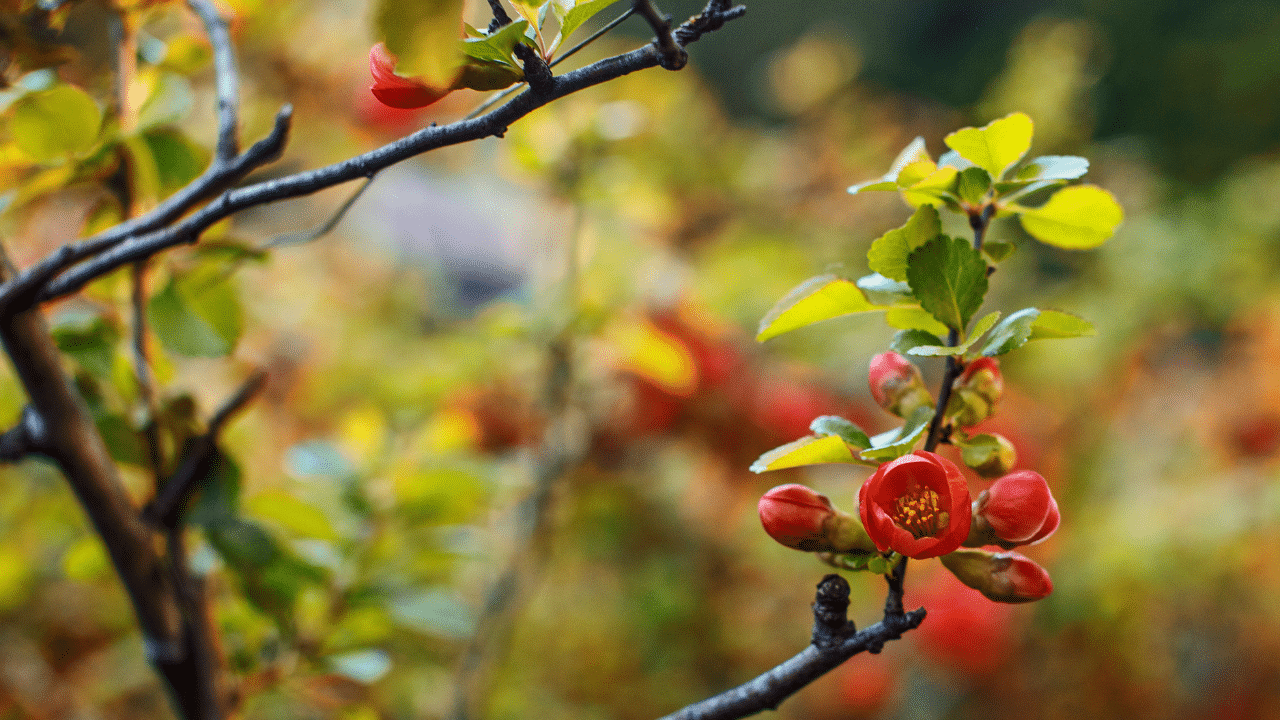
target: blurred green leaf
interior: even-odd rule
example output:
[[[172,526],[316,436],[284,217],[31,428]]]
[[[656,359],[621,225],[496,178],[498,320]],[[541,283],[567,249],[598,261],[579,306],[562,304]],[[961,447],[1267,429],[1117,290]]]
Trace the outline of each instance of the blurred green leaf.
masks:
[[[761,455],[749,468],[753,472],[757,473],[807,465],[835,463],[853,463],[860,462],[841,435],[828,435],[824,437],[807,436],[773,449]]]
[[[999,263],[1013,254],[1017,246],[1010,242],[1002,241],[985,241],[982,247],[982,254],[991,263]]]
[[[1016,180],[1036,181],[1041,180],[1069,180],[1076,179],[1086,174],[1089,168],[1089,161],[1085,158],[1077,156],[1041,156],[1032,160],[1020,169],[1015,175]]]
[[[221,277],[218,268],[209,267],[184,277],[171,279],[165,287],[151,298],[147,309],[148,317],[157,336],[167,349],[183,355],[199,357],[222,357],[233,349],[241,331],[241,312],[238,294],[229,278]]]
[[[27,93],[12,105],[9,127],[12,138],[21,151],[39,162],[51,162],[84,155],[94,148],[98,138],[102,120],[102,114],[96,102],[85,92],[71,85],[61,84],[44,91]]]
[[[1035,238],[1047,244],[1066,249],[1089,249],[1100,245],[1112,236],[1123,219],[1123,210],[1110,192],[1093,185],[1079,185],[1065,188],[1055,193],[1044,205],[1037,208],[1010,206],[1017,213],[1024,229]]]
[[[901,282],[906,282],[907,259],[911,252],[928,242],[940,234],[941,228],[938,212],[932,205],[924,205],[917,209],[902,227],[888,231],[872,243],[867,253],[868,265],[871,270],[889,279]]]
[[[365,649],[327,657],[326,661],[335,672],[361,683],[373,683],[385,676],[391,669],[392,663],[388,654],[384,651],[376,649]]]
[[[789,293],[772,308],[760,322],[757,338],[761,342],[790,331],[822,321],[845,315],[883,310],[885,308],[871,304],[853,282],[833,275],[823,275],[808,279]]]
[[[940,236],[911,254],[907,272],[910,285],[921,306],[948,327],[963,332],[971,316],[981,305],[987,289],[987,264],[976,250],[964,239]]]
[[[994,356],[1006,353],[1023,345],[1030,340],[1041,339],[1060,339],[1091,336],[1096,332],[1092,324],[1080,317],[1060,311],[1026,308],[1010,315],[995,327],[981,352],[984,356]]]
[[[209,153],[201,146],[193,142],[183,132],[170,128],[156,128],[146,132],[141,136],[150,149],[158,170],[159,181],[162,191],[166,195],[184,186],[201,174],[209,161]]]
[[[328,518],[318,508],[282,491],[268,491],[253,496],[246,503],[246,512],[254,517],[269,520],[300,536],[336,542],[339,538]]]
[[[445,591],[431,590],[424,592],[396,597],[389,601],[388,606],[392,616],[399,625],[425,634],[449,638],[462,638],[471,635],[474,630],[474,616],[456,597]]]
[[[848,188],[849,194],[856,194],[863,191],[880,190],[898,190],[898,178],[902,170],[910,164],[923,160],[930,160],[923,137],[917,137],[901,151],[892,163],[889,170],[880,178],[853,185]]]
[[[350,461],[333,443],[321,440],[312,440],[299,443],[286,450],[285,461],[286,468],[291,475],[300,478],[318,477],[332,479],[340,479],[350,476],[354,471]]]
[[[986,464],[999,454],[1002,449],[998,439],[992,435],[983,433],[962,439],[957,436],[953,436],[953,443],[959,446],[961,450],[962,460],[965,465],[972,468],[977,468]]]
[[[269,533],[258,524],[239,518],[228,518],[206,525],[206,534],[210,543],[230,566],[242,572],[262,570],[283,556],[283,551],[275,540]]]
[[[234,459],[219,451],[216,451],[208,466],[208,474],[201,483],[200,490],[185,519],[190,525],[209,528],[220,523],[233,522],[239,513],[242,482],[241,470]]]
[[[617,1],[615,0],[551,0],[552,9],[560,23],[560,31],[552,46],[558,48],[566,40],[585,22]]]
[[[179,74],[171,72],[161,72],[156,79],[151,92],[138,111],[137,127],[144,130],[160,125],[175,123],[184,119],[189,113],[194,103],[192,88],[189,80]]]
[[[397,61],[396,73],[408,77],[418,77],[431,87],[447,87],[451,85],[463,58],[459,43],[463,4],[463,0],[377,0],[374,12],[377,34]]]
[[[1054,310],[1040,310],[1038,315],[1032,323],[1030,340],[1047,339],[1066,339],[1070,338],[1092,336],[1096,334],[1096,330],[1090,322],[1073,314]]]
[[[141,436],[123,415],[111,414],[97,418],[95,422],[98,430],[112,458],[118,462],[145,468],[149,463],[146,446]]]
[[[1030,148],[1033,132],[1033,123],[1027,115],[1019,112],[991,122],[981,128],[964,128],[945,136],[944,142],[963,157],[988,172],[993,179],[1000,180],[1008,169],[1025,155]]]
[[[59,350],[70,356],[89,373],[100,380],[107,381],[111,379],[117,344],[119,340],[119,331],[101,315],[85,313],[61,314],[51,328],[51,333]]]
[[[870,441],[866,433],[854,423],[842,417],[833,415],[827,415],[816,418],[810,425],[810,431],[815,435],[821,437],[834,435],[840,437],[852,448],[863,449],[871,447]]]
[[[902,282],[888,278],[878,273],[873,273],[859,278],[855,283],[858,288],[863,291],[864,296],[874,305],[885,306],[914,302],[910,287],[906,282]]]

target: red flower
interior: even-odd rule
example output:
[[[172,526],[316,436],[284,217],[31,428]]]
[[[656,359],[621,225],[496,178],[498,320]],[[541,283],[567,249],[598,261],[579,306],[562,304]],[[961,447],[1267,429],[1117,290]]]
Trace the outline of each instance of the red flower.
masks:
[[[433,88],[418,80],[397,75],[394,70],[397,62],[396,58],[389,52],[383,43],[379,42],[372,47],[369,55],[371,72],[374,82],[370,89],[375,98],[380,102],[390,107],[404,109],[421,108],[436,102],[450,92],[451,88]]]
[[[1037,542],[1047,537],[1055,531],[1060,521],[1059,510],[1045,480],[1040,474],[1030,470],[1021,470],[1004,476],[979,495],[973,506],[975,518],[970,539],[964,544],[972,546],[995,544],[1008,548]]]
[[[836,512],[830,501],[826,496],[800,484],[789,484],[773,488],[765,493],[758,503],[758,511],[763,526],[767,533],[781,544],[796,549],[811,551],[823,549],[827,542],[825,524]]]
[[[891,549],[907,557],[922,559],[943,555],[959,548],[969,534],[972,513],[968,489],[961,471],[951,462],[931,452],[919,451],[883,465],[863,484],[859,492],[859,512],[867,532],[881,552]]]
[[[976,549],[962,549],[942,557],[942,562],[962,583],[979,591],[991,601],[1009,603],[1022,603],[1041,599],[1051,594],[1053,587],[1050,577],[1046,570],[1033,561],[1016,552],[1008,552],[996,554]]]

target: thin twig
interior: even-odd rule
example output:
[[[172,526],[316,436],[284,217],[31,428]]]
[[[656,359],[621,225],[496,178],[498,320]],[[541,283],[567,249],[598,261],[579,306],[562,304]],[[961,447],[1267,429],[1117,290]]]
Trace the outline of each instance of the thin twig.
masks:
[[[661,63],[662,55],[653,44],[603,60],[553,78],[548,92],[538,93],[527,91],[484,116],[440,126],[427,127],[397,141],[330,166],[224,191],[218,198],[168,228],[134,236],[93,252],[83,249],[83,244],[69,245],[51,255],[63,267],[61,255],[68,254],[93,258],[47,282],[32,300],[42,302],[77,292],[85,284],[119,267],[176,246],[196,242],[203,230],[220,220],[242,210],[285,199],[303,196],[341,183],[368,176],[408,158],[435,149],[492,136],[502,137],[509,125],[538,108],[567,95]],[[43,272],[47,278],[57,273],[42,260],[14,284],[30,293],[32,284],[39,284],[28,275]],[[0,308],[14,309],[13,288],[6,286],[0,293]],[[271,138],[283,135],[288,117],[280,117]],[[706,23],[707,12],[689,22]],[[737,6],[725,14],[740,16]]]
[[[312,242],[326,235],[334,230],[350,209],[376,179],[375,175],[366,178],[359,188],[348,197],[324,223],[310,230],[282,234],[274,237],[259,246],[258,250],[263,251],[276,248],[299,245]]]
[[[673,70],[682,69],[687,63],[688,57],[687,53],[673,35],[670,17],[661,13],[652,0],[633,0],[633,10],[644,17],[656,34],[655,43],[662,57],[661,65],[664,69]]]
[[[491,34],[502,27],[509,25],[512,21],[502,5],[500,0],[487,0],[493,15],[493,19],[488,28],[488,33]]]
[[[227,23],[209,0],[187,0],[188,5],[201,20],[213,50],[217,104],[218,136],[216,147],[217,163],[228,163],[239,153],[238,124],[239,90],[239,75]]]
[[[135,376],[140,398],[146,413],[143,431],[150,463],[157,483],[163,475],[163,462],[157,418],[158,411],[156,386],[147,348],[147,326],[146,308],[148,298],[146,284],[147,261],[141,261],[133,264],[132,279],[132,348]]]

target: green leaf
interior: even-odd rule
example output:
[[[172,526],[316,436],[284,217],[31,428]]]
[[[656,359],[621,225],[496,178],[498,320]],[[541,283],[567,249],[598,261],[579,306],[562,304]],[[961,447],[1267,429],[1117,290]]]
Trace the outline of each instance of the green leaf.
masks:
[[[906,282],[907,259],[911,252],[941,234],[940,220],[937,209],[929,205],[924,205],[917,209],[903,226],[887,232],[871,244],[867,254],[869,268],[887,278],[901,282]]]
[[[934,168],[926,175],[908,186],[902,187],[902,196],[906,201],[914,206],[944,204],[953,207],[956,199],[955,195],[958,178],[958,171],[952,166]]]
[[[557,47],[570,37],[585,22],[617,1],[615,0],[551,0],[553,11],[560,23],[560,30],[553,44],[553,48]]]
[[[984,169],[996,180],[1002,179],[1005,172],[1023,157],[1030,148],[1033,131],[1033,123],[1025,113],[1015,113],[994,121],[981,128],[963,128],[943,138],[946,145],[977,166]]]
[[[948,332],[948,328],[922,308],[915,306],[910,307],[896,307],[888,309],[885,317],[887,324],[891,327],[903,330],[919,329],[935,336],[945,336]]]
[[[513,57],[514,46],[523,43],[532,46],[532,42],[525,35],[530,23],[525,20],[518,20],[500,28],[492,34],[477,38],[469,38],[463,41],[463,52],[471,58],[510,66],[518,69],[518,63]]]
[[[44,91],[28,93],[12,105],[9,126],[13,141],[22,152],[38,162],[52,162],[85,155],[95,147],[102,122],[102,114],[96,102],[85,92],[71,85],[62,84]]]
[[[148,466],[148,455],[142,438],[123,415],[112,414],[100,417],[95,420],[97,428],[112,458],[117,462],[142,467]]]
[[[1066,249],[1090,249],[1100,245],[1112,236],[1123,219],[1123,210],[1111,194],[1099,187],[1090,185],[1080,185],[1064,188],[1053,195],[1044,205],[1037,208],[1009,206],[1020,215],[1022,226],[1030,235],[1047,244]]]
[[[810,431],[818,437],[837,436],[841,438],[850,446],[859,450],[871,447],[870,441],[866,433],[854,423],[840,416],[828,415],[816,418],[810,425]]]
[[[1096,330],[1090,322],[1073,314],[1054,310],[1040,310],[1031,327],[1030,340],[1047,339],[1063,339],[1096,335]]]
[[[903,169],[909,165],[924,160],[929,160],[923,137],[917,137],[901,151],[892,163],[888,172],[880,178],[853,185],[848,188],[849,194],[856,194],[863,191],[880,190],[899,190],[898,179]]]
[[[327,517],[316,507],[282,491],[268,491],[251,497],[246,504],[246,511],[256,517],[272,521],[279,526],[301,536],[335,542],[340,539]]]
[[[833,275],[823,275],[809,279],[794,289],[771,309],[761,321],[756,339],[762,342],[778,335],[822,321],[845,315],[883,310],[884,308],[871,304],[853,282]]]
[[[890,344],[890,349],[896,352],[905,354],[918,347],[934,347],[943,346],[944,342],[934,334],[921,329],[905,329],[895,334]],[[944,333],[947,328],[943,327]]]
[[[51,333],[59,350],[70,356],[86,371],[100,380],[111,380],[116,352],[116,345],[119,340],[119,331],[101,315],[85,313],[61,315],[51,329]]]
[[[150,149],[158,170],[159,181],[164,196],[186,185],[200,175],[209,162],[209,153],[201,146],[193,142],[180,131],[170,128],[161,128],[146,132],[141,136]]]
[[[187,116],[194,103],[193,91],[189,80],[181,75],[170,72],[161,72],[152,87],[151,92],[138,111],[137,127],[143,129],[179,122]]]
[[[922,343],[913,345],[905,350],[898,350],[908,354],[920,356],[957,356],[963,354],[985,333],[994,325],[1000,316],[1000,312],[996,311],[988,314],[977,322],[967,340],[955,346],[946,346],[939,342],[931,345]],[[897,336],[894,343],[898,341]]]
[[[1013,313],[997,324],[993,329],[988,340],[982,349],[981,354],[989,357],[1004,354],[1025,344],[1030,337],[1032,324],[1041,311],[1035,308],[1027,308]]]
[[[210,543],[230,566],[242,572],[261,570],[282,557],[283,551],[275,540],[259,525],[242,519],[233,518],[214,523],[206,528],[206,534]]]
[[[1018,171],[1015,175],[1016,180],[1038,181],[1043,180],[1069,180],[1076,179],[1086,174],[1089,168],[1089,162],[1086,158],[1075,156],[1041,156],[1032,160]]]
[[[222,357],[233,349],[241,331],[241,314],[238,294],[229,279],[220,276],[221,271],[212,265],[184,278],[174,278],[148,303],[148,316],[161,343],[169,350],[183,355],[199,357]]]
[[[940,236],[910,254],[908,268],[908,280],[921,306],[945,325],[962,333],[972,315],[981,305],[987,289],[987,263],[964,239]]]
[[[984,169],[980,167],[970,167],[960,172],[957,181],[956,193],[961,200],[972,205],[980,205],[985,199],[986,194],[992,183],[990,174]]]
[[[874,273],[860,278],[855,283],[872,304],[878,306],[890,306],[905,303],[914,302],[910,287],[906,282],[902,282],[888,278],[878,273]]]
[[[535,32],[540,32],[542,20],[545,16],[546,6],[551,3],[540,4],[535,0],[531,2],[528,0],[510,0],[511,5]]]
[[[982,253],[985,258],[992,263],[998,263],[1011,256],[1016,249],[1016,245],[1010,242],[1002,241],[988,241],[983,243],[982,249]]]
[[[463,57],[459,47],[459,25],[463,12],[463,0],[377,0],[374,13],[377,35],[398,60],[396,72],[406,76],[417,76],[431,87],[447,87],[452,84]]]
[[[215,451],[215,455],[209,465],[208,474],[201,483],[200,491],[186,518],[186,522],[194,526],[210,528],[220,523],[232,521],[239,515],[242,481],[242,475],[238,464],[230,457],[219,451]]]
[[[394,598],[388,602],[387,606],[392,616],[399,625],[418,632],[452,638],[466,638],[474,632],[475,619],[458,597],[448,592],[440,590],[429,590],[424,592]]]
[[[871,437],[872,448],[858,453],[861,459],[878,464],[887,462],[910,453],[917,441],[925,435],[933,418],[935,411],[934,407],[924,406],[916,409],[904,425],[899,428]]]
[[[385,651],[377,649],[366,649],[329,656],[326,660],[334,672],[360,683],[370,684],[378,681],[390,671],[392,663],[390,657]]]
[[[854,463],[858,461],[846,441],[839,435],[829,435],[824,437],[807,436],[773,449],[761,455],[749,468],[753,472],[757,473],[807,465],[834,463]]]
[[[993,459],[1001,450],[1000,442],[995,436],[988,434],[978,434],[960,441],[953,437],[953,442],[961,448],[962,460],[966,466],[973,468],[981,467]]]

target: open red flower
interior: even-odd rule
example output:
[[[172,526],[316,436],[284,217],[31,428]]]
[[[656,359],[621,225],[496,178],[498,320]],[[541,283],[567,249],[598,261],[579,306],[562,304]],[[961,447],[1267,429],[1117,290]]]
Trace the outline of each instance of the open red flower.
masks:
[[[940,556],[957,549],[968,536],[972,517],[969,492],[961,471],[953,463],[931,452],[919,451],[880,466],[859,490],[859,512],[867,533],[882,552],[890,549],[908,557],[921,559]]]
[[[383,43],[379,42],[372,47],[369,55],[371,74],[375,82],[370,89],[375,98],[383,104],[393,108],[410,109],[425,107],[439,100],[449,93],[452,88],[434,88],[419,80],[403,77],[395,73],[396,59],[387,49]]]

